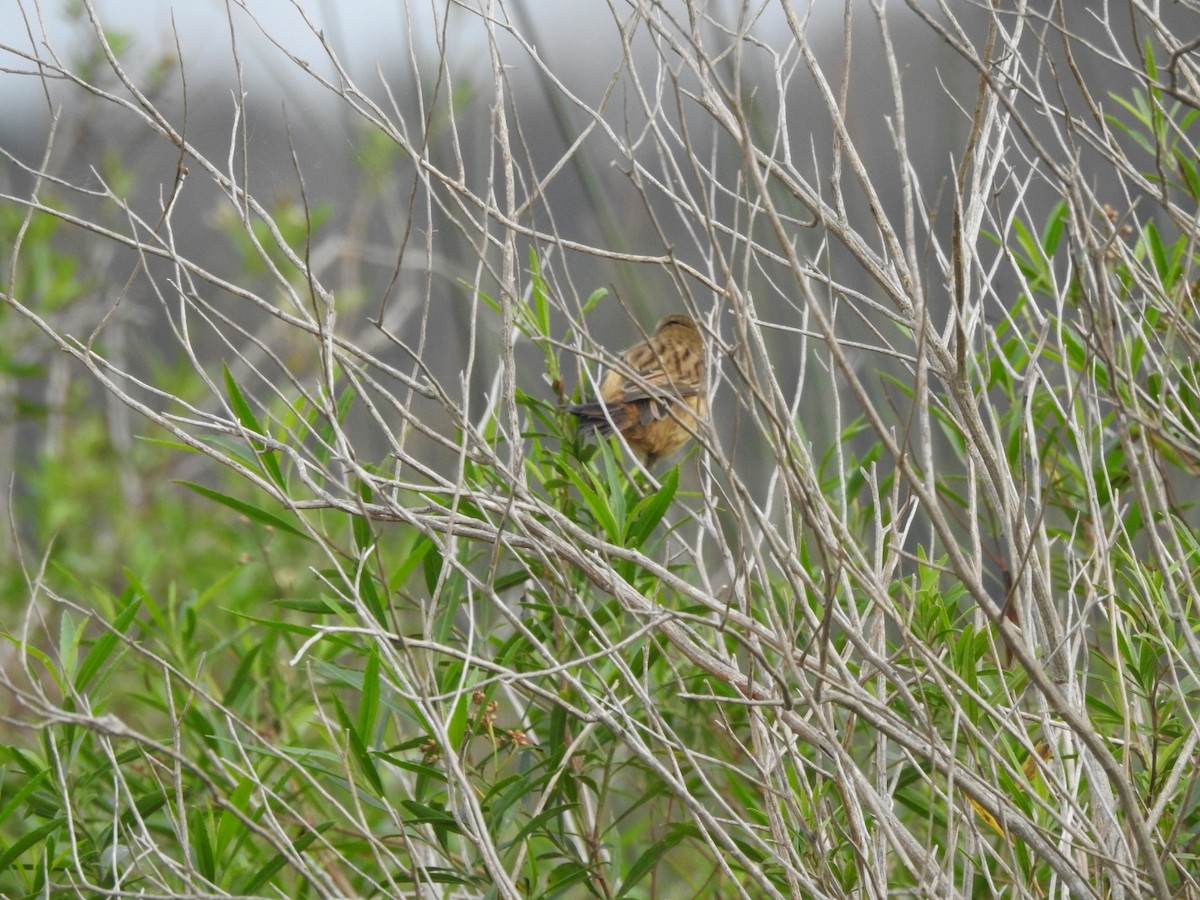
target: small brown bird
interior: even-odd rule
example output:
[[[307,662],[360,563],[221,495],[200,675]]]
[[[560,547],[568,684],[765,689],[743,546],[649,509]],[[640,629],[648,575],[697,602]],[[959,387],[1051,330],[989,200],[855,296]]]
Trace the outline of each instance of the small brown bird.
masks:
[[[608,372],[601,384],[598,401],[570,406],[566,410],[580,419],[582,427],[592,427],[603,436],[619,431],[627,443],[643,460],[647,467],[682,448],[697,430],[697,419],[707,416],[705,352],[700,330],[693,318],[674,313],[661,320],[652,336],[628,349],[623,355],[624,364]]]

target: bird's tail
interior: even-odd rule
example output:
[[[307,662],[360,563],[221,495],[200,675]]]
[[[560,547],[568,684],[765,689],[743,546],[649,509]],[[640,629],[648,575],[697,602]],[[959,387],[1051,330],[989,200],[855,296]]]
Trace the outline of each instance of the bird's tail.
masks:
[[[609,435],[626,427],[628,414],[626,410],[620,406],[613,406],[607,407],[598,401],[567,406],[566,411],[579,419],[581,428],[591,428],[601,435]]]

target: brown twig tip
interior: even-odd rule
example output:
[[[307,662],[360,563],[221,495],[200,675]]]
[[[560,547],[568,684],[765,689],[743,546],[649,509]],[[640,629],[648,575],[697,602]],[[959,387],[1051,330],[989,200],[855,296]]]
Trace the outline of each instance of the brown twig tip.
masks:
[[[652,336],[624,351],[621,364],[609,371],[601,384],[597,400],[568,407],[567,411],[579,418],[582,426],[592,428],[604,436],[619,431],[626,442],[649,466],[681,449],[696,432],[697,421],[707,415],[705,351],[700,329],[694,319],[682,314],[671,314],[661,320]]]

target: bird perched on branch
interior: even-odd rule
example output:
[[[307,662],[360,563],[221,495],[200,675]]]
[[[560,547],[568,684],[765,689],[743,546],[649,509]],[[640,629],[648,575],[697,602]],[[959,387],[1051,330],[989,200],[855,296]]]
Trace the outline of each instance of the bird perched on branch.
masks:
[[[682,448],[697,430],[697,420],[707,415],[705,352],[700,330],[693,318],[673,313],[660,321],[653,335],[625,351],[622,364],[609,371],[601,384],[597,401],[569,406],[567,411],[579,418],[581,426],[593,428],[603,436],[619,431],[628,445],[641,457],[647,467]]]

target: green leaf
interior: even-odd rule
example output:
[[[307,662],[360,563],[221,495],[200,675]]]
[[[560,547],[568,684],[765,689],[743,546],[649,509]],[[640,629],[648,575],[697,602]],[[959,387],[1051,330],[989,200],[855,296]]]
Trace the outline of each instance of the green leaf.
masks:
[[[625,878],[617,895],[618,898],[628,897],[639,881],[652,871],[669,851],[690,837],[698,837],[698,830],[692,825],[675,825],[666,837],[646,849],[633,864]]]
[[[0,822],[7,822],[12,821],[19,806],[45,783],[48,777],[48,771],[44,769],[29,770],[27,761],[19,760],[28,778],[25,782],[0,808]],[[11,782],[0,782],[0,784],[11,786]]]
[[[380,664],[378,652],[373,649],[367,654],[366,663],[362,679],[362,691],[360,701],[358,720],[358,730],[364,736],[369,737],[374,731],[379,703],[380,689]]]
[[[251,676],[251,669],[258,654],[262,648],[262,644],[256,644],[244,655],[230,681],[229,686],[222,698],[222,706],[233,707],[240,696],[244,694],[248,688],[256,683],[255,679]]]
[[[255,434],[263,434],[263,430],[259,424],[248,402],[233,377],[227,365],[223,363],[223,372],[226,389],[230,404],[240,424],[249,431]]]
[[[423,568],[426,589],[431,595],[435,593],[444,563],[443,554],[430,541],[430,546],[422,556]]]
[[[353,614],[353,604],[331,596],[323,596],[317,599],[299,598],[277,598],[270,601],[276,606],[282,609],[294,610],[312,615]]]
[[[388,582],[394,587],[401,587],[416,568],[423,562],[430,551],[435,549],[435,545],[430,537],[412,530],[409,534],[417,537],[411,548],[405,551],[402,547],[397,555],[401,557],[401,561],[392,572]]]
[[[401,799],[401,805],[416,817],[406,821],[412,823],[429,824],[448,829],[456,833],[460,830],[453,816],[444,810],[435,808],[411,799]]]
[[[534,304],[535,322],[538,334],[544,337],[550,335],[550,307],[548,295],[548,287],[541,273],[540,262],[535,248],[531,246],[529,253],[532,293]]]
[[[2,853],[0,853],[0,872],[6,872],[18,858],[27,850],[40,843],[43,839],[65,825],[67,821],[65,817],[57,817],[52,820],[20,837]]]
[[[525,583],[530,580],[531,576],[527,569],[522,568],[515,571],[496,577],[493,583],[493,587],[496,592],[500,593]]]
[[[75,620],[68,609],[63,608],[60,617],[59,642],[59,660],[63,676],[66,680],[71,680],[73,673],[77,673],[78,648],[83,636],[84,630]]]
[[[1200,199],[1200,173],[1197,168],[1196,162],[1184,151],[1177,149],[1175,153],[1175,159],[1183,184],[1192,200]]]
[[[514,845],[523,840],[545,824],[576,808],[577,804],[573,803],[564,803],[546,809],[529,820],[506,846]]]
[[[346,734],[349,740],[350,748],[359,771],[365,776],[376,796],[381,797],[385,792],[382,782],[373,758],[362,736],[351,721],[338,698],[334,697],[334,702]]]
[[[244,395],[237,384],[227,365],[223,363],[223,369],[225,385],[230,404],[240,424],[252,434],[265,436],[266,432],[260,425]],[[268,450],[262,441],[251,439],[252,446],[268,477],[281,489],[285,487],[285,481],[278,462],[278,451]]]
[[[251,799],[257,788],[256,783],[249,779],[242,779],[228,796],[227,800],[232,809],[222,809],[218,812],[214,835],[215,839],[214,856],[221,857],[226,849],[248,838],[250,833],[247,825],[240,816],[236,815],[233,810],[241,812],[247,818],[255,818],[251,806]]]
[[[659,524],[666,513],[677,491],[679,476],[678,466],[674,466],[662,476],[660,488],[637,503],[630,514],[625,546],[632,548],[639,548]]]
[[[1167,253],[1157,229],[1152,221],[1147,221],[1142,230],[1144,243],[1160,279],[1164,283],[1170,268]]]
[[[1021,252],[1015,254],[1017,265],[1030,283],[1030,291],[1036,291],[1049,285],[1049,262],[1043,251],[1041,243],[1021,220],[1014,218],[1012,225],[1013,235]]]
[[[112,631],[107,631],[98,638],[80,666],[74,682],[76,690],[82,693],[86,691],[92,679],[112,654],[119,640],[119,635],[125,633],[136,617],[142,603],[141,597],[134,593],[133,598],[118,614],[112,625]]]
[[[67,686],[64,682],[59,668],[50,655],[29,643],[21,641],[18,637],[4,632],[0,632],[0,637],[19,647],[21,652],[37,660],[54,679],[57,687],[65,693]]]
[[[621,529],[610,505],[608,497],[592,487],[589,483],[590,477],[586,481],[584,474],[579,470],[569,467],[564,470],[565,474],[579,492],[593,517],[600,525],[603,532],[611,542],[619,542],[622,536]]]
[[[361,550],[366,551],[376,543],[376,537],[370,519],[364,515],[354,515],[352,519],[352,528],[356,546]],[[359,493],[360,499],[367,503],[372,502],[373,494],[368,484],[362,481],[359,485]]]
[[[208,807],[196,807],[189,819],[189,833],[198,871],[207,881],[214,882],[216,878],[216,863],[210,836],[211,816]]]
[[[182,485],[207,498],[213,500],[234,510],[252,520],[276,529],[287,532],[307,540],[312,540],[308,535],[290,523],[272,514],[250,504],[204,486],[184,480],[175,480],[175,483]]]
[[[616,521],[617,530],[613,532],[614,536],[613,540],[618,542],[623,539],[627,512],[625,489],[627,475],[619,464],[613,451],[613,446],[618,442],[615,437],[599,441],[598,449],[602,462],[602,471],[607,480],[608,492],[608,502]]]
[[[1047,259],[1053,257],[1058,248],[1062,236],[1066,228],[1069,212],[1068,204],[1064,201],[1059,201],[1050,212],[1043,230],[1041,243],[1042,251]]]
[[[254,894],[264,885],[268,883],[284,866],[289,865],[288,857],[283,854],[277,854],[243,885],[239,888],[238,893],[245,894]],[[303,834],[292,843],[292,850],[295,855],[301,854],[319,835],[332,828],[333,822],[323,822]]]
[[[591,312],[600,301],[608,295],[608,290],[605,288],[599,288],[591,293],[582,306],[581,311],[582,315],[586,316]]]
[[[464,691],[458,698],[447,724],[447,730],[450,747],[457,749],[461,747],[467,731],[468,721],[468,692]]]
[[[358,580],[357,584],[358,594],[376,622],[386,628],[389,624],[387,614],[376,584],[370,570],[367,566],[361,566],[358,572]]]

